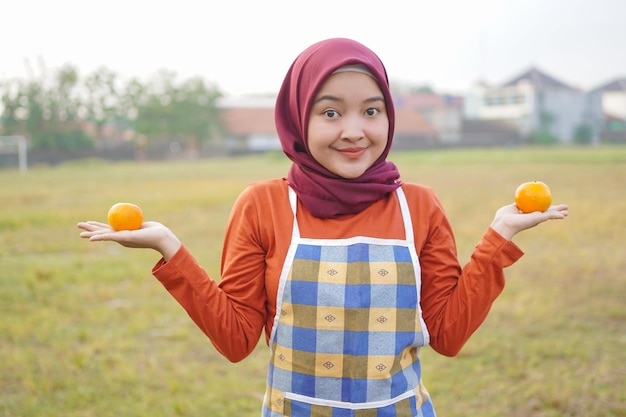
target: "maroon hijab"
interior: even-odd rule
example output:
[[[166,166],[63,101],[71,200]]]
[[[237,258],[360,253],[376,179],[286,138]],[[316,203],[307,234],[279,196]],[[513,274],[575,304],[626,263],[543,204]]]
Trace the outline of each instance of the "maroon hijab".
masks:
[[[312,45],[298,56],[288,71],[278,95],[275,110],[275,122],[283,151],[293,162],[288,175],[289,184],[295,191],[302,204],[315,216],[321,218],[331,218],[346,214],[358,213],[400,186],[398,170],[393,163],[385,161],[391,147],[395,121],[393,102],[389,88],[388,78],[383,64],[376,54],[362,44],[349,39],[336,38],[322,41]],[[310,109],[317,92],[327,77],[337,69],[350,64],[364,64],[377,81],[385,99],[389,124],[388,140],[385,150],[374,164],[356,179],[346,179],[327,170],[312,157],[308,148],[306,135]]]

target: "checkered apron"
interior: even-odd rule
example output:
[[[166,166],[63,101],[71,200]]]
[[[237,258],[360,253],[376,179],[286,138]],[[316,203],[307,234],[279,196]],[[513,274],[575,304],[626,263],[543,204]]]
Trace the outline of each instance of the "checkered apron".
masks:
[[[412,225],[407,203],[402,188],[396,191],[404,222],[406,240],[400,240],[359,237],[321,240],[300,237],[296,215],[296,194],[290,189],[290,202],[294,215],[292,240],[281,275],[277,298],[277,310],[270,339],[270,361],[263,410],[263,417],[370,417],[391,417],[436,416],[428,394],[422,383],[419,355],[420,347],[428,344],[429,336],[420,311],[420,267],[414,245]]]

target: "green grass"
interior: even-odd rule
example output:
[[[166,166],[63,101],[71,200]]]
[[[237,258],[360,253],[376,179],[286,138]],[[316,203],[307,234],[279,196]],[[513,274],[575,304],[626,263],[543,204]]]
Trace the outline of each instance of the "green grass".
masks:
[[[16,170],[0,170],[0,417],[91,416],[258,416],[264,387],[267,349],[262,342],[254,353],[241,363],[231,364],[223,358],[149,272],[159,256],[148,250],[130,250],[111,243],[90,243],[79,238],[75,224],[83,219],[104,220],[109,207],[118,200],[139,203],[147,218],[163,222],[172,228],[213,276],[218,277],[223,232],[234,198],[251,182],[286,175],[290,162],[279,154],[187,162],[108,163],[100,161],[78,161],[55,167],[34,167],[21,176]],[[554,148],[427,151],[392,154],[405,180],[432,185],[445,206],[456,232],[460,260],[465,263],[497,208],[512,201],[513,192],[520,182],[537,179],[549,183],[556,201],[569,203],[571,215],[565,222],[549,222],[513,238],[527,254],[507,271],[507,287],[495,304],[489,317],[456,358],[444,358],[428,348],[423,350],[424,379],[441,417],[469,416],[626,416],[626,239],[626,147]]]

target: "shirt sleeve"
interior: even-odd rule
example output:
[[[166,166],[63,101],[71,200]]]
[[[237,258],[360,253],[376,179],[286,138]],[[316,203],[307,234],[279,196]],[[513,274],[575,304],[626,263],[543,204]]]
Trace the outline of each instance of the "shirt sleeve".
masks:
[[[266,320],[266,297],[264,287],[264,264],[265,254],[255,231],[257,212],[249,195],[245,191],[235,203],[227,228],[222,255],[221,279],[218,285],[200,265],[184,245],[167,263],[162,259],[154,266],[152,273],[182,306],[196,324],[209,338],[217,350],[232,362],[240,361],[249,355],[257,345]]]
[[[489,312],[494,301],[502,291],[505,285],[504,268],[512,264],[522,256],[523,252],[512,242],[506,239],[489,227],[475,248],[468,263],[462,268],[459,263],[454,235],[449,222],[438,199],[434,197],[435,204],[431,209],[428,235],[420,252],[420,263],[422,270],[422,283],[421,300],[422,314],[430,335],[430,344],[435,351],[447,356],[455,356],[483,322]]]

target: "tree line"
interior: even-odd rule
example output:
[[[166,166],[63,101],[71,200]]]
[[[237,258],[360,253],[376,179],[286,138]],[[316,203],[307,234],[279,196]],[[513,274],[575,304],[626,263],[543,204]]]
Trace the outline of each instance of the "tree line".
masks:
[[[223,95],[216,86],[209,84],[199,77],[181,80],[172,72],[162,70],[149,80],[143,82],[137,78],[124,80],[115,72],[103,67],[84,77],[80,76],[76,67],[68,64],[49,75],[45,74],[24,79],[0,80],[0,135],[21,135],[29,138],[29,148],[33,150],[60,151],[80,151],[96,149],[111,145],[111,131],[118,140],[134,141],[139,138],[144,145],[165,140],[177,140],[192,149],[217,137],[222,131],[219,120],[216,100]]]

